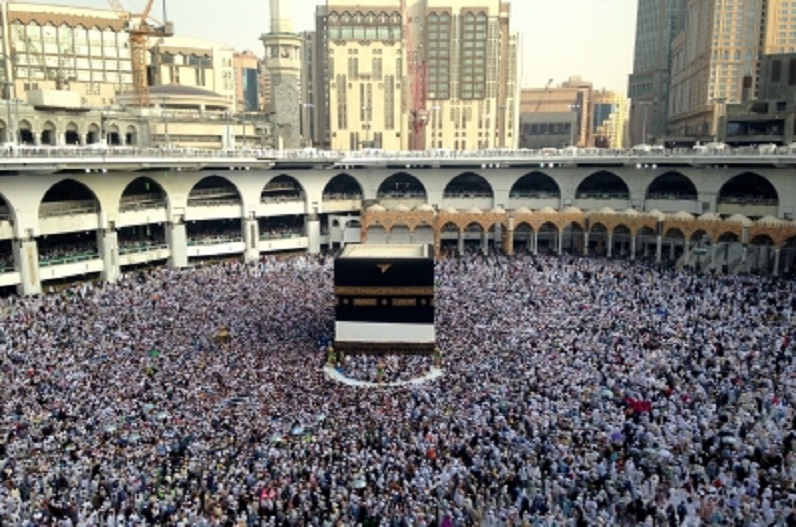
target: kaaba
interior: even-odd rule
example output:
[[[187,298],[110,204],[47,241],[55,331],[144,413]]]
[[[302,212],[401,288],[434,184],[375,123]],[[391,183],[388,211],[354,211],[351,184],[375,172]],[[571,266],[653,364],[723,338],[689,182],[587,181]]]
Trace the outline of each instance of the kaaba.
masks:
[[[432,354],[435,344],[434,315],[434,270],[433,247],[421,244],[363,244],[347,246],[334,262],[335,306],[335,349],[343,353],[394,354]]]

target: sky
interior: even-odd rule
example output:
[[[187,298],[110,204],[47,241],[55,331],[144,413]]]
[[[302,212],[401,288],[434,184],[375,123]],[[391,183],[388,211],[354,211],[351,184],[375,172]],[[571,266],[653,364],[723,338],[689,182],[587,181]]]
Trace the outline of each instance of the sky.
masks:
[[[521,87],[542,87],[552,78],[555,87],[576,74],[596,87],[626,93],[628,75],[631,71],[635,30],[636,0],[512,0],[511,5],[511,30],[521,33],[522,42],[522,70],[520,81]],[[269,0],[166,0],[168,18],[174,23],[177,36],[200,38],[231,46],[241,51],[248,49],[261,56],[263,48],[258,36],[268,31]],[[315,0],[287,0],[287,4],[294,9],[294,22],[297,31],[313,29],[315,6],[322,2]],[[101,8],[110,6],[106,0],[32,0],[36,3]],[[119,0],[123,6],[132,12],[141,11],[146,0]],[[154,17],[161,19],[163,0],[155,0]]]

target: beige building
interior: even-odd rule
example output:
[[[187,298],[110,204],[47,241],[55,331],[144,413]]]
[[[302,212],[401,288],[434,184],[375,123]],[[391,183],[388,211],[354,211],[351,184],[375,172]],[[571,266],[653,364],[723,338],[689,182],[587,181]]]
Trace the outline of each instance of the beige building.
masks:
[[[451,0],[372,0],[366,4],[353,0],[328,0],[327,5],[319,7],[316,18],[319,48],[318,55],[326,60],[322,69],[327,94],[317,93],[314,106],[328,108],[329,145],[334,149],[354,150],[364,148],[395,150],[434,148],[465,150],[516,146],[518,37],[509,33],[509,4],[498,0],[476,0],[464,6]]]
[[[234,105],[236,100],[234,57],[234,49],[199,39],[179,37],[167,37],[152,43],[150,50],[150,78],[153,85],[176,85],[199,88],[216,93],[227,99]]]
[[[672,42],[672,69],[669,105],[668,140],[675,142],[710,141],[718,136],[718,125],[726,105],[736,103],[756,97],[761,57],[765,54],[792,52],[796,50],[796,4],[791,0],[768,0],[763,7],[759,0],[738,0],[731,2],[720,0],[685,0],[685,20],[683,30]]]
[[[594,92],[592,113],[593,117],[593,125],[591,145],[599,148],[620,149],[629,146],[628,127],[628,102],[625,95],[603,89]]]
[[[592,138],[591,127],[593,92],[592,84],[574,76],[555,88],[550,83],[542,88],[526,88],[521,91],[520,114],[520,130],[519,147],[531,149],[548,148],[559,148],[567,146],[590,146]]]
[[[99,107],[113,103],[116,92],[128,89],[132,83],[132,68],[129,49],[129,36],[124,29],[125,22],[112,9],[95,9],[3,1],[0,5],[2,12],[2,55],[13,59],[3,63],[2,78],[5,98],[25,99],[25,93],[41,90],[70,90],[76,92],[81,105]],[[12,89],[8,90],[10,80]]]

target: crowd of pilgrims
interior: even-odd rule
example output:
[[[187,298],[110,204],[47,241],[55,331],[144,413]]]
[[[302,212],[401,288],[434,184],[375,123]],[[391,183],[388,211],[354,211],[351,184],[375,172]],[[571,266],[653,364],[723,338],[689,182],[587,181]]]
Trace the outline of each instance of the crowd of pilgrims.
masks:
[[[394,387],[351,387],[332,380],[322,371],[326,357],[315,344],[333,331],[333,260],[306,256],[285,260],[269,258],[255,264],[230,263],[179,270],[162,268],[127,274],[116,284],[83,284],[59,293],[1,300],[0,350],[0,525],[19,526],[260,526],[547,526],[658,525],[796,526],[795,375],[791,319],[796,291],[793,282],[762,276],[701,275],[643,264],[562,257],[462,256],[437,262],[437,331],[445,375],[421,385]],[[221,345],[214,336],[218,327],[229,327],[230,343]]]

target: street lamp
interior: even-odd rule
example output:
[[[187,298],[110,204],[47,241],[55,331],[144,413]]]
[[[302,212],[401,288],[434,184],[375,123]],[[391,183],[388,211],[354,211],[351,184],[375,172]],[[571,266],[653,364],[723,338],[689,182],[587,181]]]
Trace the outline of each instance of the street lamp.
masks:
[[[575,103],[570,105],[570,108],[572,112],[572,119],[570,131],[570,145],[575,147],[575,131],[577,124],[577,120],[578,112],[580,108],[580,104]]]

